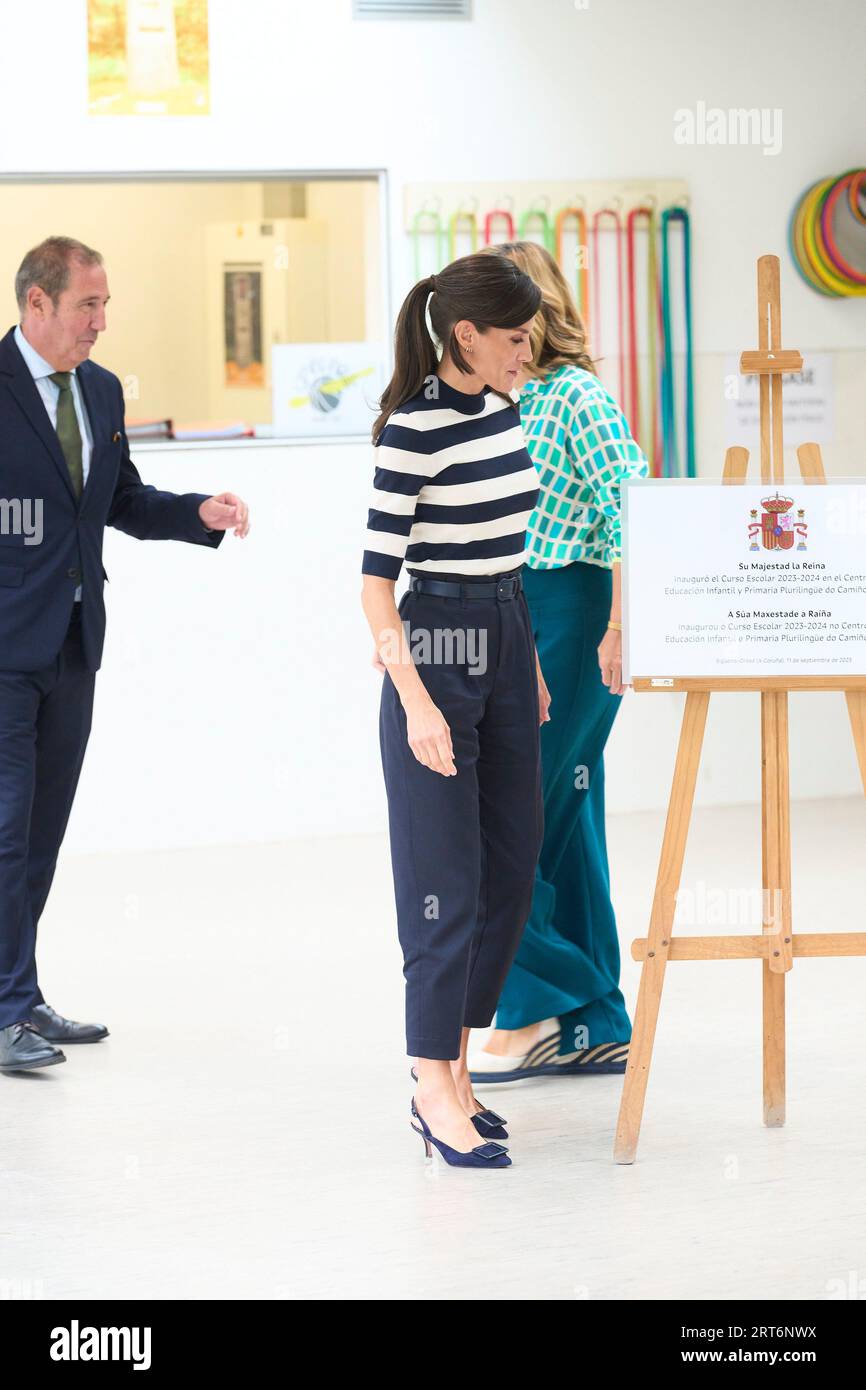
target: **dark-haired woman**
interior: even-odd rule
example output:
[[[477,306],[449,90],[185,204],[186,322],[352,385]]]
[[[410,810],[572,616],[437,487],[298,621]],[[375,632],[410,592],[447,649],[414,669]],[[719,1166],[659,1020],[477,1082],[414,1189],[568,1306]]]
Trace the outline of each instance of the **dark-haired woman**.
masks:
[[[517,408],[509,394],[530,354],[530,330],[542,296],[532,280],[507,258],[474,253],[415,285],[402,305],[395,333],[395,368],[373,430],[376,466],[363,565],[363,605],[384,671],[379,723],[399,935],[404,960],[407,1053],[417,1059],[417,1088],[412,1104],[412,1126],[453,1165],[487,1169],[509,1166],[501,1119],[475,1101],[465,1064],[469,1030],[489,1026],[530,906],[543,825],[538,725],[547,717],[548,696],[540,670],[521,582],[526,525],[538,496],[537,475],[525,447]],[[396,607],[393,590],[404,561],[412,581]]]
[[[647,475],[648,464],[615,400],[600,382],[587,351],[585,330],[566,281],[552,255],[532,242],[497,247],[540,286],[544,298],[532,330],[533,360],[518,382],[521,419],[527,447],[540,476],[539,502],[528,524],[524,583],[537,648],[550,686],[552,716],[541,732],[545,832],[526,929],[497,1007],[496,1028],[481,1050],[470,1052],[471,1077],[477,1082],[513,1081],[540,1075],[579,1076],[625,1072],[631,1028],[619,982],[620,956],[606,850],[603,751],[622,700],[622,655],[620,592],[620,488],[627,478]]]

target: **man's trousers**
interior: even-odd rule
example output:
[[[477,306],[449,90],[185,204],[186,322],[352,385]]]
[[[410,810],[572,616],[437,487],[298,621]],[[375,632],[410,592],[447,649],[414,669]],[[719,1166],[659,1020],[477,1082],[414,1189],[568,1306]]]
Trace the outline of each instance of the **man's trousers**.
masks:
[[[91,725],[95,674],[85,668],[80,629],[80,605],[76,604],[63,647],[51,665],[35,672],[0,672],[0,1028],[28,1019],[31,1007],[45,1001],[38,986],[35,955],[37,925],[47,900],[79,777]]]

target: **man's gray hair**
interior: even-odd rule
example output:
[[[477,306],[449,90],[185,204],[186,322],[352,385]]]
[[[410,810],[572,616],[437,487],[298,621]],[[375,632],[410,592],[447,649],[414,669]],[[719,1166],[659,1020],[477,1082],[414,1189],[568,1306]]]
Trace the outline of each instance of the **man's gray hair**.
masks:
[[[39,286],[56,306],[60,295],[68,287],[70,267],[73,261],[83,265],[102,265],[103,256],[77,239],[52,235],[26,253],[15,278],[15,292],[19,309],[23,313],[27,306],[27,298],[30,287]]]

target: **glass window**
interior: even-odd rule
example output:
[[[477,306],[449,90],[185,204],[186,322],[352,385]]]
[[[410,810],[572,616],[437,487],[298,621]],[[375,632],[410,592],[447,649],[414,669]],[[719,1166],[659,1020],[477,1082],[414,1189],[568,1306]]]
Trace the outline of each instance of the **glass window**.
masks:
[[[111,296],[105,330],[92,356],[122,380],[131,437],[217,437],[367,433],[383,383],[386,306],[381,174],[338,177],[124,178],[0,183],[0,239],[10,322],[19,318],[13,290],[14,275],[26,251],[52,233],[73,236],[100,251],[104,258]]]

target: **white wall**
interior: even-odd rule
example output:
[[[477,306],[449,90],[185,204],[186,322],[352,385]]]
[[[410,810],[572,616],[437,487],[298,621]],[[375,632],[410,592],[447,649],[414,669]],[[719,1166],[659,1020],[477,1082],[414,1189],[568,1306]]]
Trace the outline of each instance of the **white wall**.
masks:
[[[211,0],[212,112],[209,118],[87,118],[84,64],[84,4],[42,0],[36,6],[5,9],[0,64],[4,169],[9,172],[55,171],[386,168],[390,176],[395,309],[410,274],[401,216],[402,184],[427,179],[671,176],[689,180],[694,223],[695,338],[698,354],[699,454],[705,472],[717,471],[725,443],[721,391],[723,353],[754,345],[755,260],[766,251],[782,255],[784,345],[837,353],[840,430],[825,455],[832,472],[858,474],[866,351],[866,300],[824,300],[801,283],[784,249],[788,212],[798,193],[818,176],[862,164],[862,58],[866,43],[866,13],[859,0],[802,1],[592,0],[581,10],[569,0],[476,0],[472,24],[352,24],[350,1]],[[369,478],[368,450],[347,446],[140,454],[147,479],[184,490],[230,487],[249,496],[255,528],[242,544],[229,537],[218,555],[108,536],[110,639],[98,688],[96,730],[69,836],[72,847],[172,845],[367,828],[384,824],[375,722],[377,686],[358,602],[360,547]],[[678,697],[629,696],[610,745],[610,807],[665,803],[678,725]],[[801,696],[793,702],[794,792],[809,795],[857,788],[841,697]],[[720,695],[712,702],[701,797],[714,800],[749,799],[759,788],[757,697]],[[774,159],[757,149],[675,145],[674,111],[702,101],[711,106],[782,108],[783,148]],[[36,10],[47,41],[29,62]]]
[[[179,491],[240,491],[252,506],[253,527],[245,540],[228,535],[217,552],[173,543],[140,543],[112,530],[106,534],[108,637],[103,668],[98,677],[94,730],[67,840],[70,848],[98,850],[283,839],[295,835],[368,831],[386,825],[376,722],[381,678],[370,665],[372,646],[360,608],[359,516],[364,516],[369,488],[369,450],[365,444],[137,450],[136,461],[145,480]],[[669,792],[682,697],[628,693],[608,749],[608,802],[612,811],[663,805]],[[799,796],[857,789],[856,768],[841,695],[792,696],[792,787]],[[739,694],[712,698],[699,796],[706,803],[750,800],[760,793],[759,697]],[[314,503],[322,491],[330,498],[327,509]]]

